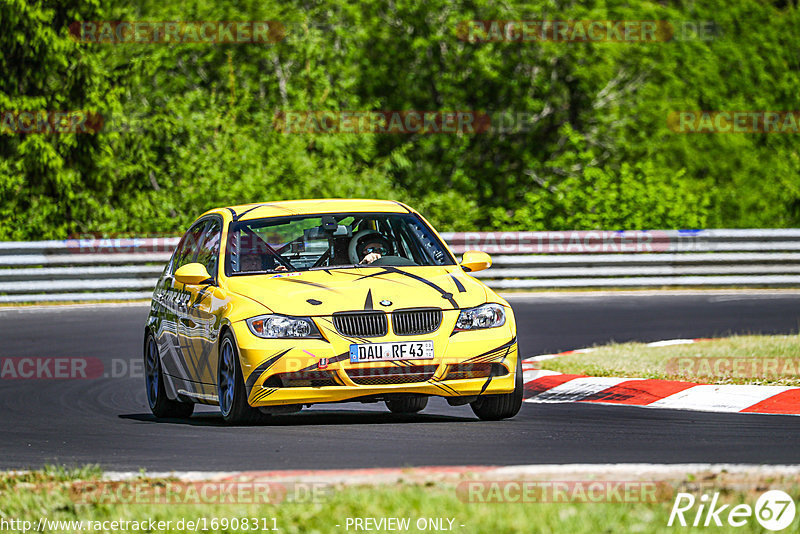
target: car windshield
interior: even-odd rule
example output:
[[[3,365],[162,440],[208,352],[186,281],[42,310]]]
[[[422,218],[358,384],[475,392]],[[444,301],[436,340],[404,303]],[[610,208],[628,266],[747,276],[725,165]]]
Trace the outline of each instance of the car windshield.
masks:
[[[386,266],[422,266],[455,265],[454,258],[432,231],[419,217],[413,214],[374,213],[352,214],[343,213],[248,220],[231,223],[226,254],[226,275],[305,271],[312,269],[351,268],[359,265]]]

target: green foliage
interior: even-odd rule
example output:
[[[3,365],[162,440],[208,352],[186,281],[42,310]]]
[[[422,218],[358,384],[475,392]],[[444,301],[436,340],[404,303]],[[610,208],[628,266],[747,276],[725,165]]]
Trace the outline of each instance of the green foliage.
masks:
[[[49,135],[0,133],[0,239],[46,239],[88,232],[177,233],[205,209],[220,205],[303,197],[375,197],[401,200],[418,208],[441,230],[506,229],[514,230],[721,227],[786,227],[800,224],[800,156],[796,134],[676,134],[667,128],[667,113],[682,110],[798,110],[800,11],[789,3],[744,0],[671,3],[604,1],[563,7],[549,1],[497,3],[486,0],[382,0],[362,4],[333,0],[290,6],[275,0],[230,3],[192,0],[171,3],[119,1],[109,8],[95,0],[1,0],[0,110],[97,110],[107,119],[101,133]],[[473,134],[291,134],[275,130],[279,112],[294,110],[467,110],[534,118],[520,127]],[[279,20],[286,26],[286,38],[275,44],[107,44],[75,42],[67,33],[70,22],[96,20]],[[669,20],[677,31],[673,41],[652,43],[467,42],[457,30],[465,20],[509,20]],[[719,32],[709,40],[682,30],[699,21],[714,21]]]

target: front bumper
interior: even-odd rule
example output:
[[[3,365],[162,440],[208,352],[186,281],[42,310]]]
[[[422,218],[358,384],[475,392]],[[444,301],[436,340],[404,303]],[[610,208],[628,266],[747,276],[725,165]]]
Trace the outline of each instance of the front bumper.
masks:
[[[519,363],[513,317],[505,326],[491,329],[462,332],[452,335],[445,325],[435,333],[411,338],[390,335],[369,340],[375,342],[430,340],[434,342],[434,359],[395,362],[351,363],[349,359],[349,340],[324,332],[328,340],[306,339],[264,339],[254,336],[243,321],[234,323],[233,330],[237,340],[249,404],[255,407],[347,401],[362,398],[380,398],[394,394],[414,394],[455,397],[511,393],[514,389],[516,367]],[[385,378],[379,378],[385,371],[391,374]],[[327,375],[331,380],[318,380]],[[286,381],[286,377],[300,379]],[[465,368],[474,370],[464,373]]]

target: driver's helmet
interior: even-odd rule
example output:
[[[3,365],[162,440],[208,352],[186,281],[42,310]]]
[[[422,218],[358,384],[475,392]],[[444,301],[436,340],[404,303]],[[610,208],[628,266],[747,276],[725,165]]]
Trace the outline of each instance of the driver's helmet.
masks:
[[[377,231],[368,231],[356,237],[355,250],[355,258],[350,259],[355,263],[361,262],[369,253],[377,253],[383,256],[389,256],[393,254],[393,249],[390,241]]]

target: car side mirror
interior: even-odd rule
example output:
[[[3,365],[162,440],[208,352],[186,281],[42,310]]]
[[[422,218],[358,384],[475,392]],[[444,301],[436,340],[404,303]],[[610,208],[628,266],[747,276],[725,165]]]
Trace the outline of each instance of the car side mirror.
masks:
[[[488,268],[493,264],[491,258],[487,253],[480,251],[466,251],[463,255],[460,265],[462,269],[468,272],[472,272],[484,270]]]
[[[184,284],[192,285],[203,284],[212,284],[212,278],[207,271],[206,267],[199,263],[189,263],[179,268],[174,274],[175,280]]]

